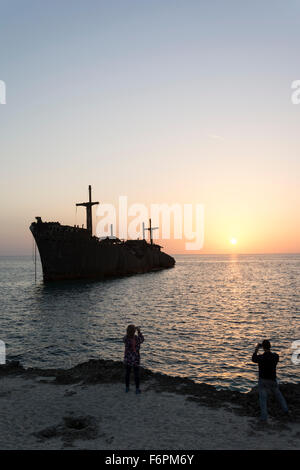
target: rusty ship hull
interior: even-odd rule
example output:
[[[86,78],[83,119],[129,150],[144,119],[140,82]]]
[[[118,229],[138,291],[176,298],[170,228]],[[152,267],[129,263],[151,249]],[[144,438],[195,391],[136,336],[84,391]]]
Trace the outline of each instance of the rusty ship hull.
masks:
[[[75,227],[62,225],[58,222],[43,222],[41,217],[36,217],[36,222],[31,223],[30,228],[39,251],[43,273],[44,282],[52,281],[84,279],[101,279],[149,272],[173,267],[175,263],[174,258],[162,252],[160,246],[153,243],[152,234],[151,219],[149,219],[150,228],[145,229],[150,232],[150,244],[145,240],[132,240],[122,241],[112,236],[101,239],[93,235],[92,220],[92,207],[100,202],[93,202],[91,184],[88,188],[89,199],[87,202],[79,203],[75,206],[83,206],[86,210],[86,228]]]
[[[128,240],[124,242],[117,239],[113,240],[109,238],[102,240],[92,235],[87,229],[62,225],[57,222],[43,222],[37,217],[37,222],[33,222],[30,227],[39,251],[43,273],[44,282],[63,280],[88,279],[102,279],[149,272],[172,267],[176,264],[174,258],[161,251],[161,246],[149,243],[145,240]]]

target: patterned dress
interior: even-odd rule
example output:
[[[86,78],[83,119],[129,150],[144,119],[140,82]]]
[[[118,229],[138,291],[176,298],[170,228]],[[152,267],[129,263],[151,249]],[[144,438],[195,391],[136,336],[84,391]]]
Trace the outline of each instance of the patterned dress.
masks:
[[[139,332],[137,336],[135,334],[134,338],[130,338],[126,335],[125,337],[124,335],[123,341],[125,344],[124,361],[125,365],[130,366],[139,366],[140,364],[140,346],[144,341],[144,336]]]

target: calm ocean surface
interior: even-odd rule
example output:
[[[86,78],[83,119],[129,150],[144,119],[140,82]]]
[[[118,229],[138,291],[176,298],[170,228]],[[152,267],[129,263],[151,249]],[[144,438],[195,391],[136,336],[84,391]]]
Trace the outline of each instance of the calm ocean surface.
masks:
[[[142,328],[145,338],[141,351],[142,365],[151,369],[172,375],[180,375],[221,387],[247,391],[256,381],[256,366],[251,363],[251,355],[257,342],[267,337],[274,345],[274,351],[279,352],[281,360],[277,371],[280,381],[299,382],[300,365],[294,365],[291,360],[291,343],[300,338],[300,255],[177,255],[175,269],[101,282],[69,282],[43,285],[40,264],[38,262],[38,281],[34,283],[34,265],[31,257],[0,257],[1,339],[6,343],[8,359],[19,359],[25,366],[54,367],[69,367],[92,358],[123,360],[123,345],[122,340],[127,324],[134,323]]]

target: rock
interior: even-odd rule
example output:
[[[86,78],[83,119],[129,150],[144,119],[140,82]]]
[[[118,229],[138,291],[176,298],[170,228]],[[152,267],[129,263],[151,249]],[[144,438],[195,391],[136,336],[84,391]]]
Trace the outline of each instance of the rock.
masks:
[[[65,444],[72,445],[72,442],[77,439],[86,440],[95,439],[99,436],[98,430],[98,426],[97,422],[95,418],[91,416],[80,416],[76,417],[72,416],[63,417],[63,422],[55,426],[48,427],[37,432],[32,434],[40,440],[44,440],[54,438],[62,438]],[[101,434],[102,437],[105,434]]]
[[[182,394],[188,396],[187,400],[192,400],[204,405],[212,407],[222,407],[232,405],[235,413],[242,415],[255,417],[260,415],[257,386],[246,393],[224,389],[220,390],[211,385],[203,383],[196,383],[192,380],[188,378],[169,376],[165,374],[155,373],[150,370],[141,367],[140,373],[142,382],[150,381],[148,388],[160,392],[166,392]],[[18,361],[13,361],[5,365],[0,367],[0,375],[7,375],[16,373],[21,374],[26,377],[54,377],[53,385],[58,384],[73,384],[80,383],[84,385],[103,383],[122,383],[124,379],[124,366],[121,361],[117,361],[98,359],[93,359],[77,365],[69,369],[41,369],[35,368],[24,369]],[[282,383],[280,388],[287,401],[291,414],[292,421],[300,421],[300,384]],[[279,420],[284,420],[284,416],[279,406],[274,397],[270,396],[268,400],[268,411],[271,416]]]
[[[11,361],[7,361],[6,364],[1,364],[0,367],[0,376],[3,375],[7,375],[13,373],[23,372],[24,370],[24,369],[20,362],[15,360]]]

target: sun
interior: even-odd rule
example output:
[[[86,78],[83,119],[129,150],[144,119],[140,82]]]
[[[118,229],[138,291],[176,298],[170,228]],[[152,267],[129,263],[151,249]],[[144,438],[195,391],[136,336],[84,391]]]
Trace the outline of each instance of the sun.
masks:
[[[231,238],[230,242],[232,245],[236,245],[237,243],[237,239],[235,238]]]

